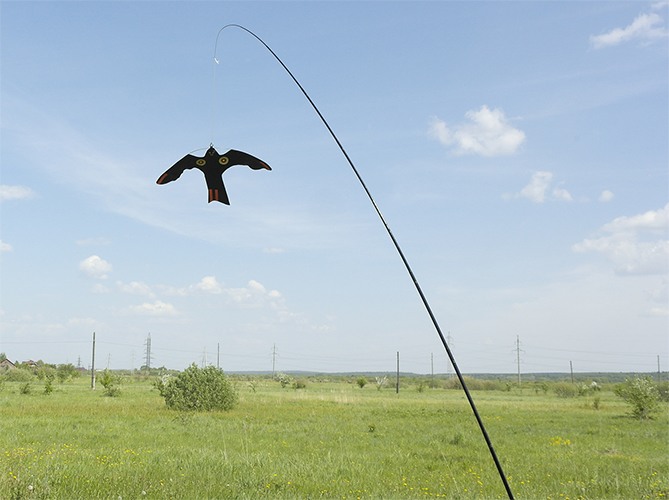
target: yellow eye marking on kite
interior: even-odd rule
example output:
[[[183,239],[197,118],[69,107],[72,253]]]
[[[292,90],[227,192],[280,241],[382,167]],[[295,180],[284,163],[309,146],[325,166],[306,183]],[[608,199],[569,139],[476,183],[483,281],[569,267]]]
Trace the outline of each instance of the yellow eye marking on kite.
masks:
[[[219,158],[219,163],[222,165],[227,165],[229,161],[229,159],[227,157],[223,156]]]
[[[198,159],[195,162],[197,166],[204,166],[206,164],[206,160],[202,158]]]

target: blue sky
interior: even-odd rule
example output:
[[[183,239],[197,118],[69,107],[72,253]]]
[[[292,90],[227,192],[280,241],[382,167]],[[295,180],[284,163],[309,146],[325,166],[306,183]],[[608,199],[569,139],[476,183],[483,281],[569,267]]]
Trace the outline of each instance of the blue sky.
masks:
[[[272,370],[274,344],[276,370],[394,371],[398,350],[402,370],[424,373],[448,371],[447,357],[393,246],[343,156],[299,90],[263,46],[239,28],[222,31],[213,61],[215,36],[226,23],[241,23],[266,41],[302,83],[348,151],[407,256],[463,372],[516,372],[516,338],[520,339],[522,372],[577,371],[652,371],[669,366],[668,4],[659,2],[3,2],[1,8],[1,244],[0,349],[11,359],[90,364],[92,331],[96,331],[98,367],[127,368],[143,365],[147,334],[152,336],[152,365],[181,369],[193,362],[215,363],[220,344],[220,365],[227,370]],[[235,167],[224,174],[231,205],[209,204],[202,174],[189,170],[176,182],[158,187],[157,176],[187,153],[201,154],[212,142],[220,153],[232,148],[252,153],[272,166],[271,172]]]

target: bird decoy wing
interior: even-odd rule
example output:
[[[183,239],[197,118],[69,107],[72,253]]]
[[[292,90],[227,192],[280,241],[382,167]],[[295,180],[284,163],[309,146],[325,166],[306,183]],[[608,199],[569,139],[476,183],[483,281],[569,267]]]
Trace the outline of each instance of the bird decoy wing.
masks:
[[[161,185],[178,179],[184,170],[196,167],[196,162],[199,158],[193,155],[189,154],[178,161],[171,167],[167,170],[157,179],[156,183]]]
[[[227,166],[238,165],[245,165],[250,167],[251,169],[258,170],[262,169],[271,170],[271,167],[260,159],[242,151],[231,149],[221,157],[228,159]]]

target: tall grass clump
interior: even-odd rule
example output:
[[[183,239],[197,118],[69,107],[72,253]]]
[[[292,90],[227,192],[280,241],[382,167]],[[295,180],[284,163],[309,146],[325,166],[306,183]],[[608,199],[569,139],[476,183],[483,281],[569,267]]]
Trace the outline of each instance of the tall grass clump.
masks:
[[[155,383],[160,394],[164,399],[168,408],[183,411],[205,411],[222,410],[227,411],[233,409],[238,401],[238,394],[234,386],[221,370],[212,366],[200,368],[193,364],[178,375],[160,379]]]

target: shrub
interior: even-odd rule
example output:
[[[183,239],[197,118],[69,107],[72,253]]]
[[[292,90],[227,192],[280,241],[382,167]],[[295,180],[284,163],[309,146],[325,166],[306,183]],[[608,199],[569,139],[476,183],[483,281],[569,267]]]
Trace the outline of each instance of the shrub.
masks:
[[[51,375],[46,377],[44,387],[44,394],[47,395],[51,394],[53,391],[53,375]]]
[[[178,375],[158,380],[156,385],[168,408],[183,411],[196,411],[231,410],[238,403],[238,394],[233,385],[221,370],[212,366],[200,368],[193,364]]]
[[[56,370],[56,374],[58,379],[61,384],[68,380],[79,376],[80,373],[73,364],[68,363],[68,364],[59,364]]]
[[[284,373],[278,373],[275,378],[280,384],[282,388],[285,388],[289,386],[293,383],[293,378],[290,376]]]
[[[118,387],[121,383],[121,377],[113,374],[109,369],[105,369],[102,375],[99,380],[100,384],[105,388],[103,395],[111,397],[115,397],[119,396],[121,392],[120,387]]]
[[[22,369],[9,369],[4,375],[5,381],[10,382],[28,382],[34,379],[33,375],[30,371]]]
[[[295,379],[297,380],[293,381],[292,386],[293,389],[305,389],[307,384],[306,385],[306,381],[303,379]]]
[[[362,389],[367,384],[367,380],[363,375],[356,380],[356,385],[357,383],[358,387]]]
[[[614,393],[621,398],[631,406],[631,415],[637,418],[642,419],[651,418],[651,415],[658,409],[660,400],[660,394],[653,380],[649,377],[637,377],[630,380],[628,379],[614,389]]]
[[[566,382],[559,382],[554,385],[554,391],[558,397],[567,398],[572,398],[577,396],[579,392],[577,387],[573,384]]]
[[[19,390],[20,394],[27,395],[31,393],[32,391],[32,387],[30,382],[24,382],[19,388]]]

